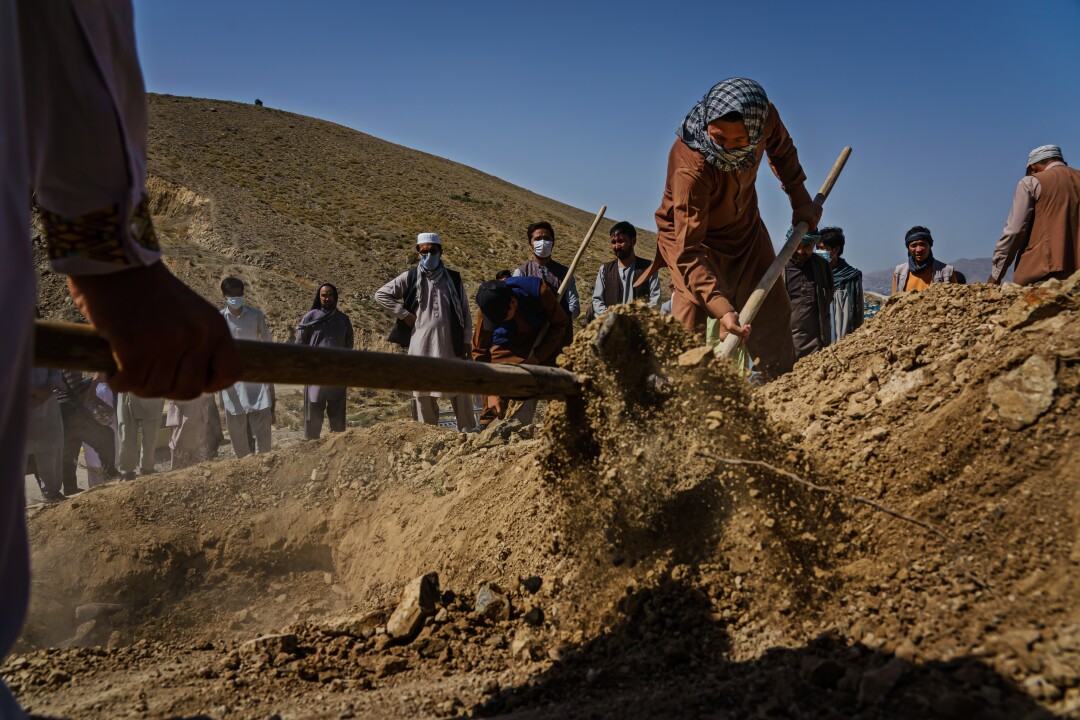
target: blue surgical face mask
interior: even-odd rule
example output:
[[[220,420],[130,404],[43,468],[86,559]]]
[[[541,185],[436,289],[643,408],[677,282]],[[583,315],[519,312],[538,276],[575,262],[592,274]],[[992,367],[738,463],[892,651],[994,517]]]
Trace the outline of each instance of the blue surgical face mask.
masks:
[[[226,300],[228,307],[232,309],[241,309],[244,305],[244,300],[243,296],[236,296],[234,297],[227,297]]]
[[[435,253],[430,253],[426,254],[422,254],[420,260],[420,266],[426,271],[430,272],[438,268],[441,262],[440,255]]]
[[[823,249],[815,249],[813,254],[817,255],[827,261],[831,262],[831,254],[829,250]]]

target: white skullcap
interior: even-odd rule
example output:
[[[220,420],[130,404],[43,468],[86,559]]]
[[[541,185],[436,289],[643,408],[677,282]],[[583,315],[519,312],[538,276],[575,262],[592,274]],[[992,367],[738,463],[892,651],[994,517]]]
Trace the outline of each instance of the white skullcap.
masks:
[[[1036,148],[1029,153],[1027,165],[1030,166],[1041,161],[1053,158],[1063,158],[1062,152],[1059,146],[1053,145],[1045,145]]]
[[[441,245],[441,239],[439,235],[435,233],[419,233],[417,237],[416,243],[418,246],[422,244],[430,244]]]

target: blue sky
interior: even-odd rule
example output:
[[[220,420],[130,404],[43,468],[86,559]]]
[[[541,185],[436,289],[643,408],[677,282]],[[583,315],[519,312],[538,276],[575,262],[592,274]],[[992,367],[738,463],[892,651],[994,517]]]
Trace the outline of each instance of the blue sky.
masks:
[[[826,208],[823,223],[845,227],[848,260],[868,271],[888,267],[904,259],[903,233],[914,224],[932,229],[938,258],[990,256],[1030,149],[1045,143],[1060,144],[1069,163],[1080,167],[1080,0],[911,0],[901,3],[780,1],[698,4],[627,2],[297,2],[230,0],[135,0],[137,33],[147,86],[153,92],[252,102],[330,120],[390,141],[455,160],[591,212],[606,204],[609,218],[626,219],[651,230],[662,190],[666,160],[677,124],[713,83],[735,75],[761,81],[795,139],[813,194],[845,143],[855,151]],[[773,237],[782,239],[791,218],[786,199],[770,172],[757,180],[762,212]]]

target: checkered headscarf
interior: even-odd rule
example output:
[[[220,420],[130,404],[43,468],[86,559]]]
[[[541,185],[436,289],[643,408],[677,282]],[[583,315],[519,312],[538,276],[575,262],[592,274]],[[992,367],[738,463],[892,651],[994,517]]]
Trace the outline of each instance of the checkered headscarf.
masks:
[[[709,162],[723,171],[729,172],[752,166],[756,162],[754,152],[761,138],[769,104],[765,91],[757,82],[744,78],[730,78],[715,85],[691,111],[677,130],[677,134],[689,147],[702,153]],[[710,139],[707,133],[707,124],[730,112],[741,113],[749,135],[750,145],[736,150],[725,150]]]

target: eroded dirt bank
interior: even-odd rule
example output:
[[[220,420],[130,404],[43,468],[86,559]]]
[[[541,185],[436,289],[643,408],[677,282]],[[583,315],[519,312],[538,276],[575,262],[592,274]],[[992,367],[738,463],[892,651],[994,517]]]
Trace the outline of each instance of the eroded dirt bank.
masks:
[[[399,717],[472,715],[526,717],[1043,717],[1080,714],[1080,612],[1075,598],[1080,549],[1080,448],[1075,400],[1080,379],[1079,281],[1030,290],[942,286],[891,302],[861,331],[767,387],[752,392],[723,365],[693,352],[695,342],[669,321],[637,310],[583,331],[564,362],[591,379],[585,403],[550,405],[543,434],[510,427],[471,438],[397,421],[251,458],[106,487],[30,516],[36,574],[33,607],[20,650],[0,671],[34,712],[73,717]],[[434,570],[440,590],[417,637],[391,639],[391,614],[407,582]],[[931,531],[846,498],[811,490],[780,471],[875,502],[932,527]],[[476,611],[477,589],[488,581],[511,609]],[[763,460],[773,467],[732,465],[716,458]]]

